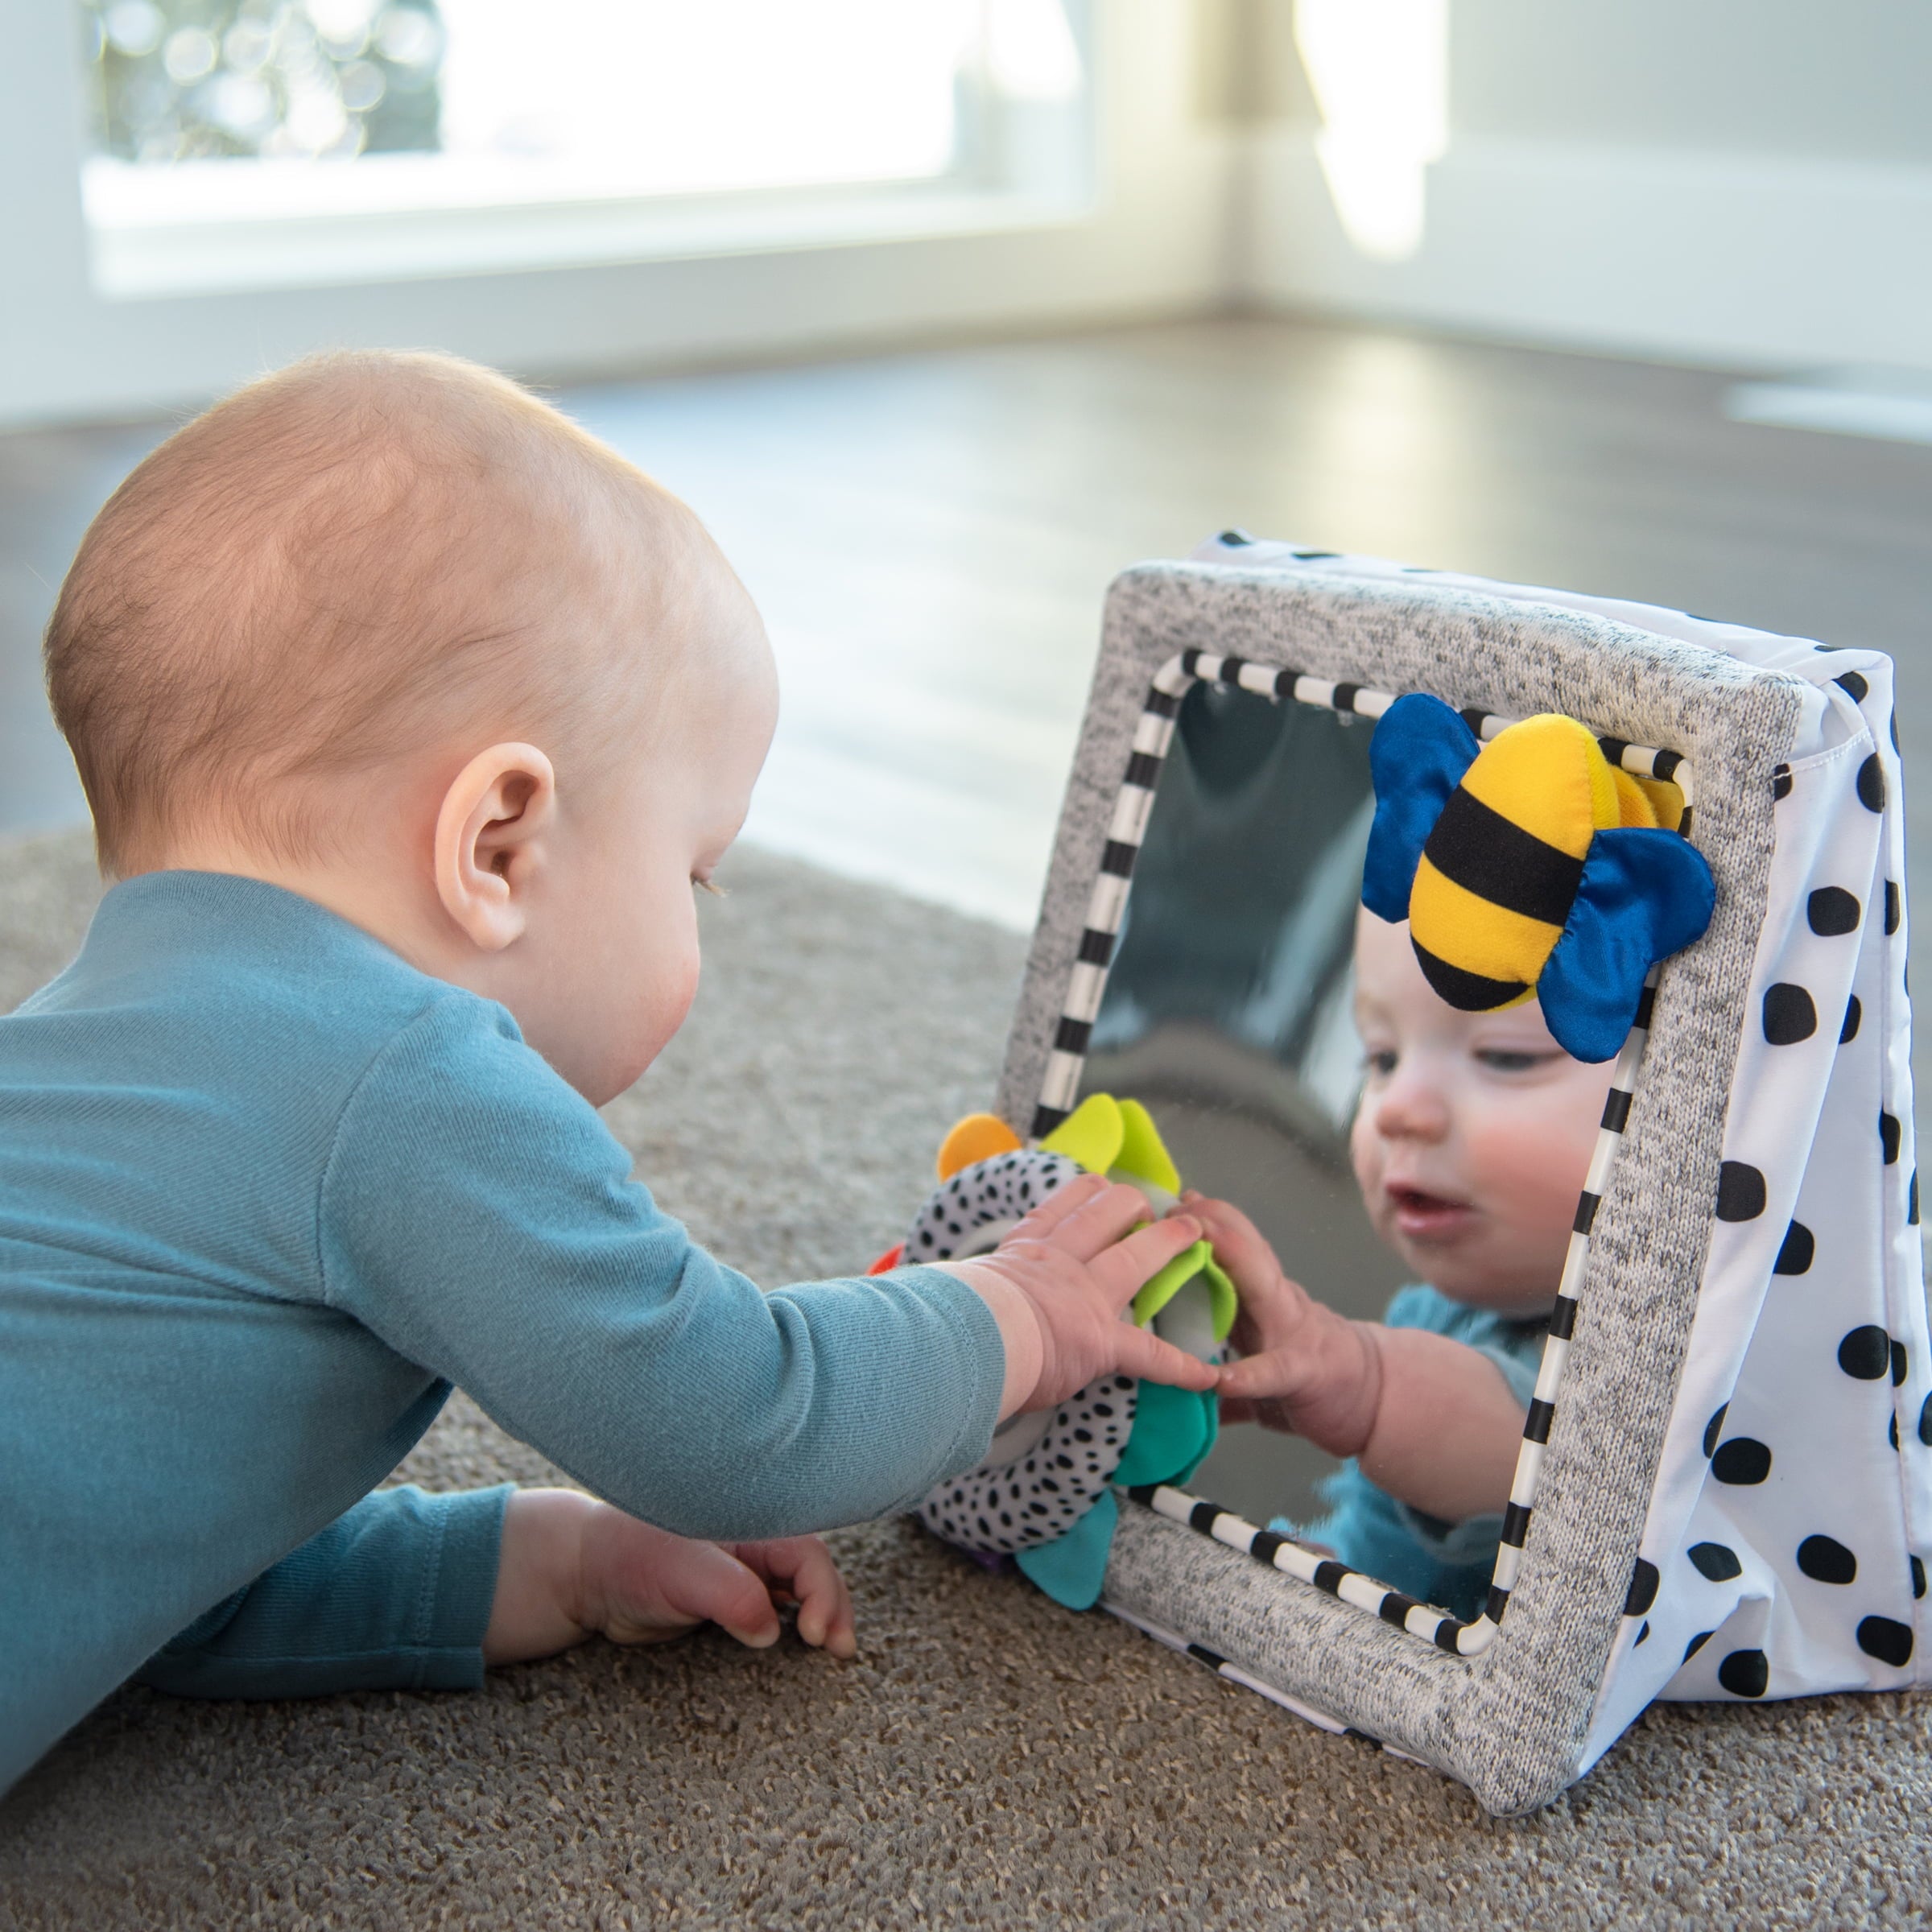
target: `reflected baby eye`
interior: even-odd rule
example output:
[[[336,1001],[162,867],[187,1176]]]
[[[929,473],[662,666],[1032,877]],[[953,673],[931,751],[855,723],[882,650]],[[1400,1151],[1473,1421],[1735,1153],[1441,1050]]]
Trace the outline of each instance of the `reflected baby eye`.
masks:
[[[1385,1078],[1392,1074],[1397,1064],[1397,1056],[1393,1049],[1369,1051],[1364,1054],[1363,1063],[1366,1071],[1371,1074]]]
[[[1547,1063],[1556,1056],[1547,1053],[1501,1049],[1483,1049],[1477,1051],[1475,1056],[1480,1063],[1492,1071],[1504,1073],[1525,1072]]]

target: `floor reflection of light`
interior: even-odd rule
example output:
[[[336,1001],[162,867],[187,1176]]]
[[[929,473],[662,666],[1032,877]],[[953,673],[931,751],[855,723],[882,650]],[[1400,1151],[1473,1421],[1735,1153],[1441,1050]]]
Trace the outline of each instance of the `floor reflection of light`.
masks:
[[[1424,236],[1427,167],[1447,146],[1447,0],[1295,0],[1295,39],[1323,120],[1316,151],[1341,226],[1359,252],[1381,260],[1401,260],[1415,254]]]

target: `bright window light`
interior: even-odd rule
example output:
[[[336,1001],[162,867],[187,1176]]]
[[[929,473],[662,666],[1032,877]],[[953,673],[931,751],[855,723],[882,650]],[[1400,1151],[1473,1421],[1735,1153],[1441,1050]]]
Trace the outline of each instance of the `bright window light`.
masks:
[[[1323,120],[1315,149],[1339,219],[1351,242],[1364,255],[1390,262],[1413,256],[1424,237],[1427,166],[1446,152],[1448,137],[1447,0],[1295,0],[1294,38]]]
[[[77,0],[86,31],[94,138],[86,183],[89,217],[98,225],[696,196],[840,186],[986,182],[1001,103],[1068,103],[1084,86],[1081,52],[1063,0]]]

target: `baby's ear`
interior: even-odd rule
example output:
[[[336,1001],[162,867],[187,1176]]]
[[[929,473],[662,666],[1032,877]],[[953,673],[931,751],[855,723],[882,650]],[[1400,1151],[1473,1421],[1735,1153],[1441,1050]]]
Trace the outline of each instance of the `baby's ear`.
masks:
[[[522,936],[530,888],[543,859],[542,841],[555,819],[555,778],[551,762],[543,751],[526,743],[510,742],[491,746],[473,758],[452,782],[438,810],[434,863],[437,895],[448,918],[481,951],[499,952]]]

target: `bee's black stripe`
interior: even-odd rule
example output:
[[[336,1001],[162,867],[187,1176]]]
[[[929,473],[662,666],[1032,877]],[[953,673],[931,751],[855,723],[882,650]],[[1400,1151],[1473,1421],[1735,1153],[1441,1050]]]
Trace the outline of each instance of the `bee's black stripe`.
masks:
[[[1416,943],[1414,951],[1422,969],[1432,988],[1448,1005],[1461,1011],[1484,1012],[1504,1006],[1528,989],[1524,982],[1494,980],[1456,968]]]
[[[1451,795],[1425,844],[1424,854],[1441,874],[1484,902],[1560,928],[1567,923],[1583,873],[1583,861],[1551,845],[1501,815],[1459,785]]]

